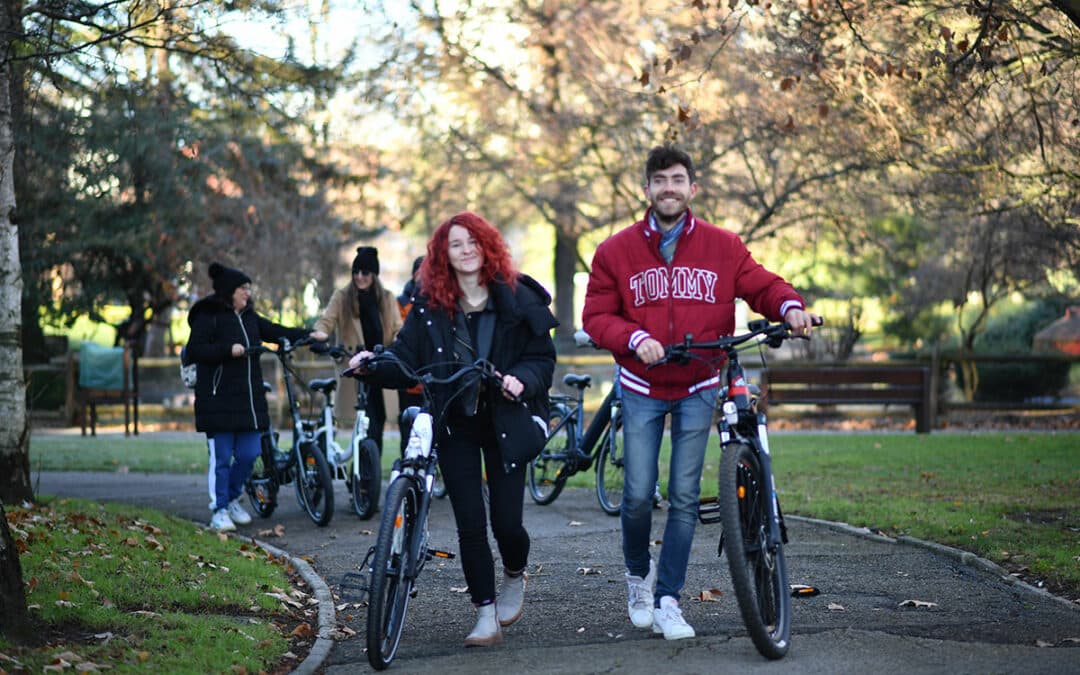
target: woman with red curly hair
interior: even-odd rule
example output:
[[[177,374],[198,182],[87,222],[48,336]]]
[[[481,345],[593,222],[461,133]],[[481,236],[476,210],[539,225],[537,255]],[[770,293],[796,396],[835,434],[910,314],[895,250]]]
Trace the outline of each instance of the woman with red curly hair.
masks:
[[[556,354],[550,331],[558,324],[549,308],[551,297],[540,284],[514,269],[508,249],[497,229],[479,215],[464,211],[441,224],[430,239],[420,271],[420,293],[402,329],[388,350],[415,370],[423,367],[437,377],[446,377],[461,365],[480,359],[490,360],[502,376],[501,387],[475,385],[463,395],[453,396],[453,387],[429,385],[439,437],[439,465],[454,511],[463,570],[478,616],[476,626],[465,639],[465,646],[489,646],[502,640],[502,629],[522,616],[530,539],[522,521],[525,474],[528,462],[539,450],[536,428],[527,414],[520,424],[523,400],[531,413],[545,419]],[[413,384],[391,363],[383,362],[370,371],[359,371],[374,385],[399,388]],[[492,530],[503,564],[502,586],[496,596],[494,560],[488,539],[483,489],[486,472]],[[350,360],[350,368],[362,368],[371,351],[361,351]]]

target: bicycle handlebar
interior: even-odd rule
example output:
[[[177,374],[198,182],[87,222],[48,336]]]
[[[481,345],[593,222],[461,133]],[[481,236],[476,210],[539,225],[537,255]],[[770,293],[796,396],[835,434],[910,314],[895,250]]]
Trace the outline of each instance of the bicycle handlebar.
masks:
[[[301,347],[313,344],[312,350],[317,352],[314,345],[321,344],[309,335],[292,342],[287,338],[282,338],[275,343],[279,345],[279,351],[284,354],[290,353]],[[262,344],[246,347],[245,352],[245,356],[255,356],[270,352],[277,352]]]
[[[392,363],[405,375],[426,385],[437,384],[453,384],[468,374],[477,373],[482,377],[501,384],[502,375],[491,362],[486,359],[479,359],[474,362],[464,365],[448,376],[444,378],[435,377],[432,373],[422,373],[412,368],[391,352],[377,349],[372,357],[364,359],[357,367],[349,368],[342,372],[342,377],[354,377],[361,378],[367,375],[371,369],[381,363]],[[513,400],[521,400],[516,395]]]
[[[683,342],[671,345],[665,347],[665,356],[647,366],[651,368],[666,363],[686,364],[693,356],[691,349],[733,351],[737,347],[759,336],[766,338],[762,342],[772,348],[777,348],[787,339],[803,339],[808,340],[809,336],[792,333],[789,322],[770,323],[765,319],[748,322],[748,333],[723,337],[712,341],[694,342],[692,334],[686,334]],[[815,317],[811,325],[818,326],[823,325],[823,320],[819,317]]]

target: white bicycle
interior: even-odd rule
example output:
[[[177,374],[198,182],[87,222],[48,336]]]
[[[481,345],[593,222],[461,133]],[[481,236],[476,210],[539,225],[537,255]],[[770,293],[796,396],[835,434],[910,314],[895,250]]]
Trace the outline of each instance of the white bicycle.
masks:
[[[333,479],[344,480],[349,491],[354,512],[362,519],[370,519],[378,509],[381,486],[381,453],[375,441],[367,436],[370,422],[366,409],[368,386],[361,381],[357,381],[356,417],[348,446],[344,448],[336,439],[337,432],[334,414],[334,401],[337,382],[336,378],[314,379],[308,383],[308,388],[323,395],[324,403],[312,433],[315,441],[328,461]],[[330,346],[325,348],[325,353],[336,359],[347,359],[351,354],[341,346]]]

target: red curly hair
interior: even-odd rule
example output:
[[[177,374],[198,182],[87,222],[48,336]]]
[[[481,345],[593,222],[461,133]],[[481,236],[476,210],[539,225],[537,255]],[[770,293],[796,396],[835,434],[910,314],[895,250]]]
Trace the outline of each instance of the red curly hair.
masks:
[[[450,229],[456,225],[466,228],[476,242],[483,255],[484,261],[479,274],[479,283],[486,286],[494,280],[501,280],[515,287],[519,273],[514,269],[509,251],[500,233],[493,225],[477,214],[470,212],[462,212],[442,223],[433,234],[427,245],[427,253],[420,270],[420,284],[432,307],[441,308],[452,314],[457,308],[457,301],[464,295],[450,263],[448,254]]]

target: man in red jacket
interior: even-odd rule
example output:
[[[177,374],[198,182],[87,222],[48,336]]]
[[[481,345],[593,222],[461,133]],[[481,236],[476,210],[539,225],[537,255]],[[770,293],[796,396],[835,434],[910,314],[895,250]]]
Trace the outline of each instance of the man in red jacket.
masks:
[[[683,618],[677,601],[685,580],[691,544],[697,519],[701,474],[719,383],[718,375],[705,364],[647,366],[664,356],[664,345],[680,342],[688,332],[697,340],[712,340],[735,331],[735,298],[742,298],[755,311],[772,320],[786,319],[797,332],[809,332],[814,316],[806,311],[802,297],[785,281],[756,262],[737,235],[696,218],[687,206],[697,192],[692,161],[682,150],[666,146],[653,148],[646,161],[644,193],[650,205],[643,219],[600,244],[593,259],[583,314],[583,328],[599,346],[612,352],[620,367],[626,460],[621,518],[630,621],[637,627],[648,628],[670,640],[694,637],[694,630]],[[667,415],[671,417],[671,454],[668,490],[669,508],[658,564],[649,556],[653,489],[657,478],[660,447]]]

